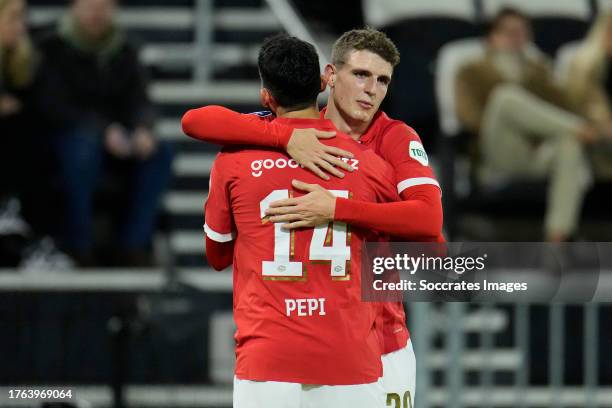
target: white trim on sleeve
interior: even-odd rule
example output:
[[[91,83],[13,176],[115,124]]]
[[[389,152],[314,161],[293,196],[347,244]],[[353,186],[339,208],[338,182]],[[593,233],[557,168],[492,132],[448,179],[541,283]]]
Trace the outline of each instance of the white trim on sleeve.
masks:
[[[441,190],[440,186],[437,180],[433,178],[427,177],[419,177],[415,178],[406,179],[397,184],[398,193],[400,193],[406,189],[410,187],[421,185],[427,185],[427,184],[436,186]]]
[[[234,240],[236,235],[235,232],[226,233],[226,234],[219,233],[210,228],[205,222],[204,226],[204,230],[206,234],[206,236],[213,240],[217,242],[222,242],[220,243],[228,242]]]

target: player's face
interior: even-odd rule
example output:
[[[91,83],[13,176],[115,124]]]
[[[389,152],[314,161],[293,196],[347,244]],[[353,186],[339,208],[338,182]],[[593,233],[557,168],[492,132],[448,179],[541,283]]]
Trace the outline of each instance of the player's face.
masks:
[[[392,65],[375,53],[365,50],[353,51],[348,55],[344,64],[336,69],[329,77],[329,84],[333,91],[333,101],[339,111],[348,118],[356,122],[369,123],[379,108],[387,93],[393,71]]]
[[[0,12],[0,47],[10,49],[14,47],[18,44],[19,40],[26,32],[25,23],[25,3],[21,0],[14,0],[8,2]]]

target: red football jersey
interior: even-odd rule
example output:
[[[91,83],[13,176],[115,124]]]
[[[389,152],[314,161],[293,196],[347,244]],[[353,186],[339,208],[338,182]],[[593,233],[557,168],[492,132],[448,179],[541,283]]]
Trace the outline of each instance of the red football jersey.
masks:
[[[327,183],[300,167],[283,152],[263,149],[226,149],[220,153],[214,164],[206,210],[205,232],[210,239],[223,242],[236,238],[234,256],[234,317],[237,325],[236,342],[236,375],[239,379],[334,385],[371,383],[382,375],[380,340],[375,327],[375,318],[381,314],[379,305],[361,301],[361,243],[365,240],[377,240],[373,232],[350,228],[341,223],[289,232],[266,220],[264,213],[270,202],[302,194],[292,190],[291,181],[295,179],[319,184],[339,196],[374,202],[399,201],[392,168],[372,151],[361,146],[345,135],[339,135],[323,142],[353,152],[355,156],[350,162],[357,170],[341,179],[333,178]],[[335,129],[330,121],[324,120],[278,118],[277,122],[296,127],[313,127],[324,130]]]
[[[440,188],[439,184],[429,163],[428,158],[417,132],[402,121],[390,119],[383,111],[379,111],[375,115],[373,120],[365,134],[359,139],[360,143],[371,148],[388,163],[392,166],[396,177],[395,182],[399,194],[412,187],[427,184],[434,185]],[[382,324],[384,346],[383,355],[405,347],[410,336],[406,324],[406,317],[402,303],[389,303],[383,303]]]

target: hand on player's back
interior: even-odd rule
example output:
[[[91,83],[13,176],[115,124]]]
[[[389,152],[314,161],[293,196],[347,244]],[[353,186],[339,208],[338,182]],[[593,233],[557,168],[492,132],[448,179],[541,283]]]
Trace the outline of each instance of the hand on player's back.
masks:
[[[317,184],[309,184],[293,179],[292,184],[295,189],[307,192],[309,193],[301,197],[279,200],[271,203],[269,208],[266,211],[266,215],[270,216],[269,220],[272,222],[284,222],[283,227],[289,229],[308,227],[313,227],[331,222],[334,217],[336,197],[329,191]]]
[[[295,129],[292,134],[287,146],[287,153],[297,162],[324,180],[330,180],[326,172],[340,178],[344,177],[344,173],[337,168],[349,171],[353,171],[352,167],[340,159],[340,157],[353,158],[352,153],[332,146],[328,146],[320,142],[317,138],[331,138],[335,136],[335,132],[331,131],[323,131],[315,129]]]

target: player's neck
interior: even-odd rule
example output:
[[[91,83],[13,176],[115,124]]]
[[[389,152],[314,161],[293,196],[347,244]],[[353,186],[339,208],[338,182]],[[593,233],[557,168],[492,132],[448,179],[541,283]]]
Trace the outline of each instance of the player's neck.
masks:
[[[276,111],[276,116],[280,118],[295,119],[320,119],[320,114],[317,105],[312,106],[304,109],[299,110],[295,110],[289,111],[279,106]]]
[[[348,135],[355,140],[359,140],[361,136],[365,133],[370,123],[365,123],[362,121],[355,121],[347,115],[343,114],[336,106],[333,101],[333,98],[330,97],[325,114],[325,118],[331,120],[335,127],[340,131]]]

